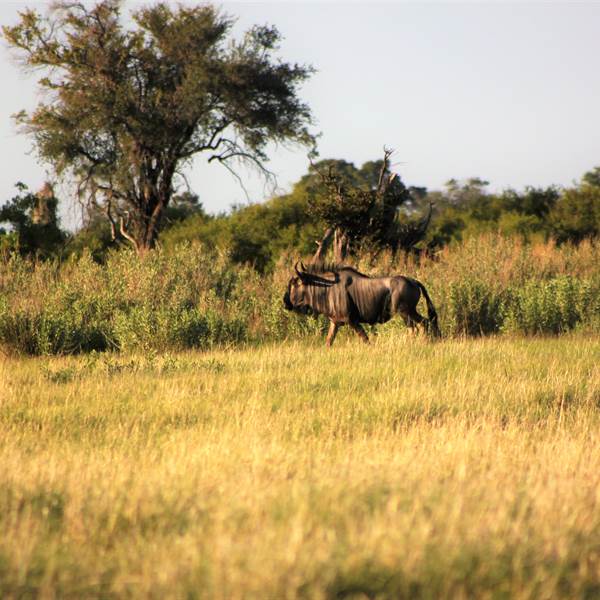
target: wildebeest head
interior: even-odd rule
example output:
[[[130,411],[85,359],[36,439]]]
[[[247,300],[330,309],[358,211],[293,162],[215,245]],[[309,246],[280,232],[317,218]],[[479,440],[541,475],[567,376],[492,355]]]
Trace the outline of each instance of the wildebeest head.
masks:
[[[310,272],[306,268],[303,263],[300,263],[301,267],[299,270],[297,262],[294,268],[296,275],[289,280],[287,289],[283,297],[284,307],[288,310],[292,310],[304,314],[310,314],[314,312],[318,312],[319,307],[315,305],[315,289],[331,287],[337,281],[327,279]]]

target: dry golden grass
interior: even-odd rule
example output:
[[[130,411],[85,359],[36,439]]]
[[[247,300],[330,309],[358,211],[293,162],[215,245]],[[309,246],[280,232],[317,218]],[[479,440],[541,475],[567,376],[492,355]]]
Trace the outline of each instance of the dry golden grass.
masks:
[[[347,336],[331,352],[313,343],[291,343],[244,350],[153,356],[29,359],[4,358],[0,362],[0,597],[191,597],[225,599],[248,598],[493,598],[592,598],[600,596],[600,340],[582,336],[542,339],[447,340],[436,344],[392,333],[365,347]]]

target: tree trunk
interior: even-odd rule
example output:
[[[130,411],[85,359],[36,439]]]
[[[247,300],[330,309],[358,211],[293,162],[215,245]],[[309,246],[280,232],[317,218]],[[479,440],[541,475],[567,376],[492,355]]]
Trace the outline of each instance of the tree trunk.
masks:
[[[162,162],[158,158],[146,155],[142,159],[143,169],[143,175],[141,179],[144,183],[140,185],[141,193],[137,200],[132,206],[132,211],[134,216],[131,230],[121,222],[121,233],[135,248],[138,255],[142,255],[156,246],[163,214],[170,200],[172,192],[172,181],[177,161],[169,160],[162,164],[160,169],[155,166],[155,162]]]
[[[136,251],[140,256],[155,248],[165,208],[169,199],[154,190],[147,190],[147,194],[143,201],[144,210],[141,218],[138,222],[133,224],[132,231],[127,231],[127,225],[123,226],[123,221],[121,224],[121,234],[135,247]]]
[[[334,229],[329,226],[325,232],[320,242],[317,242],[317,249],[311,260],[312,263],[320,263],[324,262],[325,256],[330,245],[332,237],[334,233]]]
[[[335,230],[333,246],[334,254],[334,261],[339,264],[343,262],[346,258],[348,253],[349,240],[347,234],[339,228]]]

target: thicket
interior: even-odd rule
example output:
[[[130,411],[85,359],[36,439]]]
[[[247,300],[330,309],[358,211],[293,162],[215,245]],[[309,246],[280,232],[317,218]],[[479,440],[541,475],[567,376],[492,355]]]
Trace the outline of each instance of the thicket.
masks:
[[[542,241],[553,239],[559,243],[578,243],[585,239],[597,239],[600,235],[600,167],[583,175],[581,182],[574,187],[560,188],[552,186],[545,188],[526,187],[521,193],[509,188],[499,193],[490,193],[487,189],[489,182],[474,178],[459,182],[453,179],[447,182],[443,191],[428,192],[425,196],[425,201],[434,203],[436,207],[425,243],[428,248],[438,248],[454,241],[458,241],[486,233],[499,233],[506,236],[516,236],[525,241]]]
[[[34,261],[12,254],[0,261],[0,343],[5,350],[34,354],[62,354],[111,350],[155,350],[195,348],[273,341],[322,334],[327,325],[323,318],[300,317],[283,309],[282,296],[291,273],[292,257],[282,258],[272,274],[260,274],[254,269],[234,263],[226,251],[210,250],[199,244],[185,244],[172,251],[155,250],[138,260],[129,250],[111,252],[104,264],[99,264],[88,254],[65,261]],[[418,278],[427,286],[439,312],[442,329],[446,336],[478,335],[495,333],[556,334],[576,329],[600,330],[600,245],[585,241],[577,246],[543,243],[527,245],[513,238],[485,235],[445,249],[433,258],[396,257],[388,253],[362,259],[354,264],[369,274],[405,273]],[[377,328],[383,335],[405,327],[399,318]]]

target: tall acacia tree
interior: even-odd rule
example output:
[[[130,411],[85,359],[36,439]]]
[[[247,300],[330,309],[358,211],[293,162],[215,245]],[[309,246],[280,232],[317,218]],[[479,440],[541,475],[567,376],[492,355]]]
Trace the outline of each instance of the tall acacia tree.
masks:
[[[312,67],[287,63],[275,57],[281,35],[274,26],[254,26],[238,42],[230,37],[234,20],[210,5],[172,8],[164,2],[134,11],[130,27],[123,23],[120,0],[105,0],[88,9],[82,2],[63,1],[55,3],[46,17],[33,10],[22,11],[18,25],[2,28],[9,45],[18,50],[24,67],[42,71],[39,84],[47,98],[30,115],[22,111],[16,119],[34,139],[41,158],[53,165],[58,174],[74,177],[82,200],[101,207],[110,221],[113,233],[125,237],[141,252],[155,245],[162,217],[173,195],[176,177],[196,153],[207,153],[208,162],[217,161],[234,170],[236,162],[249,163],[267,173],[265,148],[269,142],[313,145],[310,108],[297,97],[298,87],[312,74]]]

